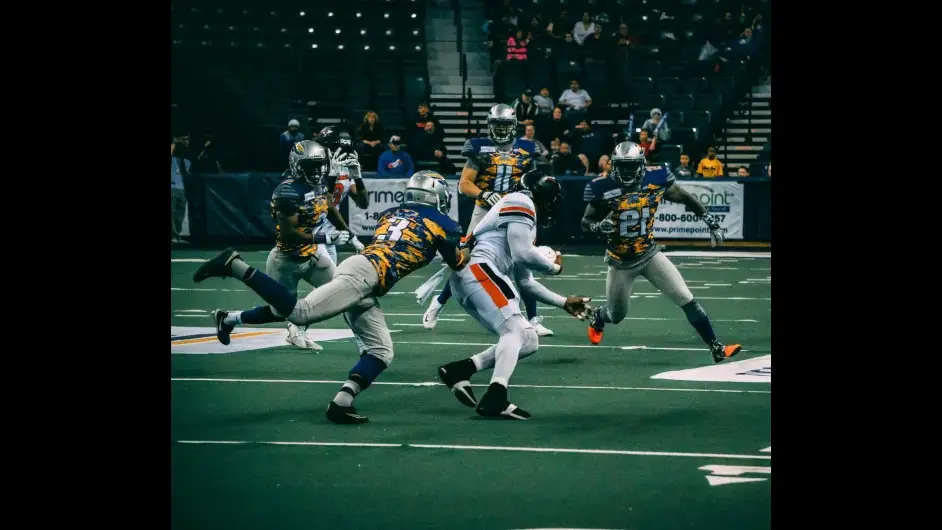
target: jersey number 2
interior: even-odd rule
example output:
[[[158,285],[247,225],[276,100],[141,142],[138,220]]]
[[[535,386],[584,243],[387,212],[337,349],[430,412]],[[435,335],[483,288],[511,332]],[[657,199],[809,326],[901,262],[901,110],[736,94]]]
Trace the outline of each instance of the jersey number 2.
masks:
[[[376,241],[385,241],[396,242],[401,238],[403,230],[408,229],[411,220],[397,217],[390,220],[390,224],[387,226],[387,230],[385,234],[376,235]]]
[[[644,207],[639,210],[633,209],[622,211],[619,217],[619,235],[623,238],[629,238],[646,235],[647,221],[650,217],[650,211],[649,207]]]

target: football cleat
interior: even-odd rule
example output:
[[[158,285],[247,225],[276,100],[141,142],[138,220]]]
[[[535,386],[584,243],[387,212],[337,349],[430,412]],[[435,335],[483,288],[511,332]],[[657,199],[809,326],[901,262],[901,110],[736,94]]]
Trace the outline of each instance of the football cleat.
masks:
[[[194,282],[198,283],[208,278],[212,277],[225,278],[231,276],[231,272],[230,265],[233,260],[241,257],[237,251],[230,247],[223,251],[215,257],[203,263],[193,275]]]
[[[547,328],[542,325],[543,317],[541,316],[536,316],[529,321],[531,325],[536,332],[539,337],[549,336],[553,336],[553,331]]]
[[[507,396],[507,388],[497,383],[492,383],[476,408],[476,412],[483,417],[512,419],[519,420],[529,420],[532,416],[527,412],[508,401]]]
[[[423,326],[428,330],[434,329],[437,324],[440,315],[444,308],[444,305],[439,302],[437,297],[434,297],[430,306],[423,315]]]
[[[719,363],[738,354],[742,350],[742,346],[738,344],[728,345],[724,345],[716,341],[711,346],[711,352],[713,357],[714,363]]]
[[[438,368],[438,374],[439,378],[454,394],[457,400],[462,404],[468,407],[474,408],[478,403],[473,393],[469,379],[475,372],[473,362],[469,359],[453,362]]]
[[[217,340],[224,345],[230,345],[230,335],[234,328],[235,327],[224,323],[224,319],[228,316],[228,311],[217,309],[213,311],[212,316],[217,333]]]
[[[332,422],[338,424],[359,424],[366,423],[369,421],[367,417],[358,414],[353,406],[345,407],[331,401],[326,412],[327,418]]]
[[[318,350],[323,350],[323,347],[316,343],[307,336],[307,328],[302,329],[292,323],[288,322],[287,324],[288,334],[285,341],[301,349]]]

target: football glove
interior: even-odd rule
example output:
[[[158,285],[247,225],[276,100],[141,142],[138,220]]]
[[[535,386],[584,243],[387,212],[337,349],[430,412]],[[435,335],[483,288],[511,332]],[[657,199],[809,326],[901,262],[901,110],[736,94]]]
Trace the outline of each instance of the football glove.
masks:
[[[488,204],[488,207],[492,207],[496,205],[500,201],[502,197],[495,192],[491,191],[485,191],[479,194],[478,198]]]
[[[723,233],[718,221],[711,214],[707,213],[702,218],[708,227],[710,231],[711,247],[714,247],[719,244],[723,244],[724,238]]]
[[[365,245],[357,238],[351,235],[349,242],[355,249],[357,252],[361,252],[365,247]]]
[[[616,230],[615,222],[611,218],[606,218],[601,221],[594,223],[590,225],[590,231],[595,232],[606,234],[610,234],[615,232]]]
[[[341,231],[335,230],[325,235],[326,243],[329,245],[343,245],[347,243],[350,239],[351,235],[349,231],[343,230]]]

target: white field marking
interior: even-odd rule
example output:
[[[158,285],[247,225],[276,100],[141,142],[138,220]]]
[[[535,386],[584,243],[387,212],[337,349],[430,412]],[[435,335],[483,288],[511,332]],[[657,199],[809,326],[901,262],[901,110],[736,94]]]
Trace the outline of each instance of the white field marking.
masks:
[[[686,321],[685,318],[646,317],[626,317],[625,320],[658,321]],[[752,319],[711,319],[712,322],[734,322],[757,323],[760,321]],[[389,317],[423,316],[425,313],[384,313],[384,316]],[[567,314],[568,315],[543,315],[544,318],[550,318],[569,319],[573,318],[572,316]],[[594,297],[592,301],[596,300]]]
[[[185,314],[175,314],[172,316],[178,317],[199,318],[205,318],[205,315]]]
[[[580,345],[568,344],[559,344],[541,343],[540,348],[579,348],[598,349],[602,348],[626,350],[643,350],[666,351],[680,351],[703,352],[706,348],[688,348],[666,347],[630,346],[611,346],[584,344]],[[413,344],[432,345],[455,346],[482,346],[486,347],[494,345],[494,342],[484,343],[454,342],[420,341],[394,341],[394,345],[399,344]],[[743,354],[751,351],[750,350],[742,349]]]
[[[276,445],[305,446],[326,446],[349,447],[365,447],[392,448],[403,447],[403,444],[380,443],[366,443],[324,442],[288,442],[266,441],[213,441],[191,440],[182,440],[176,442],[181,444],[204,445],[214,445],[218,444],[231,445],[242,445],[253,444]]]
[[[749,483],[766,481],[766,478],[756,478],[732,477],[712,475],[709,475],[705,477],[710,486],[718,486],[736,483]]]
[[[179,288],[171,287],[171,291],[200,291],[204,292],[208,291],[237,292],[245,292],[248,290],[240,289],[214,289],[202,288],[198,289],[190,288]],[[698,297],[698,299],[721,300],[771,300],[767,297],[756,298],[750,297]],[[662,295],[662,293],[633,293],[632,298],[644,296],[655,297]],[[414,296],[414,292],[389,292],[385,295],[409,295]],[[593,301],[607,301],[606,297],[602,296],[596,297],[592,296]],[[687,286],[692,289],[696,289],[699,287],[693,286]],[[543,278],[547,280],[552,278]],[[436,293],[441,292],[439,289]]]
[[[740,476],[747,473],[754,473],[771,474],[771,467],[741,466],[717,465],[706,465],[698,468],[699,470],[708,471],[715,475],[730,476]]]
[[[764,449],[760,450],[760,452],[765,452],[770,453],[771,451],[771,446],[768,447]]]
[[[515,388],[549,389],[562,390],[651,391],[686,392],[765,394],[771,394],[771,391],[759,390],[681,388],[665,387],[629,387],[607,386],[565,385],[548,385],[514,384]],[[228,378],[204,378],[172,377],[170,381],[183,382],[245,383],[286,384],[329,384],[333,385],[344,384],[346,381],[334,380],[299,380],[277,379],[250,379]],[[373,385],[401,386],[414,387],[426,387],[445,386],[441,383],[433,381],[425,382],[372,382]],[[471,384],[472,387],[487,388],[489,384]]]
[[[197,313],[201,313],[208,312],[208,310],[196,309],[177,309],[176,312],[183,313],[193,313],[193,312]]]
[[[723,251],[668,251],[663,253],[668,256],[685,257],[696,257],[719,258],[771,258],[771,252],[758,252],[736,251],[725,252]]]
[[[171,258],[170,261],[177,263],[203,263],[209,260],[206,259],[189,258]]]
[[[698,264],[694,264],[680,263],[675,265],[679,268],[684,268],[695,267],[699,270],[754,270],[752,269],[742,269],[734,267],[709,267],[701,266]]]
[[[171,287],[171,291],[183,291],[206,292],[248,292],[248,289],[227,289],[205,288],[187,288]]]
[[[734,284],[724,283],[706,283],[705,285],[709,287],[722,287],[731,286]],[[687,286],[690,288],[695,288],[693,287]]]
[[[770,460],[771,456],[762,456],[735,454],[701,453],[650,451],[598,449],[583,449],[561,448],[497,446],[448,445],[444,444],[415,444],[411,443],[395,444],[364,443],[324,442],[260,441],[193,440],[178,440],[177,443],[196,445],[267,445],[290,446],[325,446],[348,447],[398,448],[431,449],[442,449],[476,451],[498,451],[548,453],[590,454],[601,455],[648,456],[703,458],[719,458],[753,460]]]

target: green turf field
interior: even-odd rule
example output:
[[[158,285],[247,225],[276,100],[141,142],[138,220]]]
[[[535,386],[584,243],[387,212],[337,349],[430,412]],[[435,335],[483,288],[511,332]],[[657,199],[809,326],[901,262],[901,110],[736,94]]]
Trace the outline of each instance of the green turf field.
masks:
[[[771,509],[771,258],[670,256],[711,318],[720,341],[743,344],[744,350],[734,361],[716,365],[681,311],[643,279],[637,281],[628,320],[608,327],[602,345],[590,346],[585,325],[555,308],[540,308],[555,336],[542,338],[539,353],[521,361],[511,381],[510,399],[534,415],[530,422],[486,420],[459,404],[435,378],[437,365],[473,355],[496,341],[451,300],[434,332],[421,327],[422,311],[411,292],[439,267],[431,266],[404,279],[381,302],[396,343],[396,359],[375,385],[357,399],[357,409],[372,421],[362,426],[338,426],[327,421],[323,412],[356,360],[357,350],[341,316],[316,325],[311,334],[325,349],[318,353],[295,349],[284,342],[284,327],[241,328],[228,348],[216,343],[209,314],[213,308],[246,309],[261,302],[239,281],[211,279],[195,285],[190,277],[201,260],[216,254],[209,251],[171,252],[171,486],[173,529],[546,529],[753,529],[770,527]],[[563,275],[545,281],[556,292],[604,299],[605,272],[600,256],[565,256]],[[268,251],[243,253],[249,263],[263,266]],[[479,397],[490,378],[486,372],[473,379]]]

